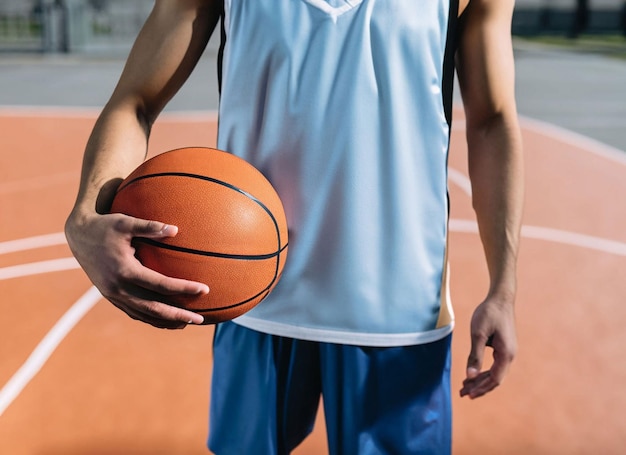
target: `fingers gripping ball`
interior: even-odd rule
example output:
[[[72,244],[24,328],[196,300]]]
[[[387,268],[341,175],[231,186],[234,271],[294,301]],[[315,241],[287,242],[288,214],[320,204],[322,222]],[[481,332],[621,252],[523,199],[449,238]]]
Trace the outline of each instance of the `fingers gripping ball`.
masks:
[[[258,170],[244,160],[226,152],[208,148],[182,148],[158,155],[146,161],[127,177],[119,187],[113,202],[111,212],[124,214],[143,219],[154,220],[177,226],[179,230],[175,237],[160,239],[135,238],[136,257],[146,266],[168,276],[201,282],[209,285],[210,291],[207,295],[193,296],[172,296],[172,303],[203,315],[206,323],[215,323],[232,319],[250,310],[267,296],[279,280],[286,260],[288,245],[287,223],[282,204],[274,188]]]

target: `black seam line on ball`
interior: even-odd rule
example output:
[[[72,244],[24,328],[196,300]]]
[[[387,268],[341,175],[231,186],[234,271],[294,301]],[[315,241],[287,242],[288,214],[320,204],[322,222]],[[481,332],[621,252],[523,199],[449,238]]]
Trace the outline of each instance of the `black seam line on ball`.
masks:
[[[281,266],[281,254],[288,246],[287,242],[283,247],[278,223],[274,215],[267,206],[253,195],[236,186],[218,179],[206,176],[191,173],[179,172],[165,172],[163,173],[156,173],[138,177],[128,182],[117,190],[120,191],[136,181],[153,177],[168,176],[175,176],[199,179],[207,181],[221,185],[236,191],[250,199],[260,206],[268,215],[271,219],[275,229],[277,237],[277,254],[273,254],[276,260],[274,275],[268,287],[269,290],[277,280],[279,276],[278,272]]]
[[[137,237],[135,241],[160,248],[191,254],[212,257],[240,260],[261,260],[270,259],[280,255],[288,246],[288,243],[278,251],[270,253],[253,255],[233,254],[206,251],[189,248],[167,244],[152,239]]]
[[[277,220],[271,210],[261,201],[253,195],[246,191],[236,186],[225,181],[203,175],[183,172],[164,172],[160,173],[155,173],[137,177],[126,183],[117,190],[119,192],[127,188],[132,184],[138,181],[153,178],[173,176],[176,177],[182,177],[193,178],[218,184],[238,192],[251,200],[261,207],[268,215],[272,221],[277,235],[278,246],[278,253],[282,252],[287,245],[281,246],[282,240]]]
[[[263,294],[268,294],[271,284],[259,292],[255,295],[242,301],[237,303],[215,308],[206,308],[194,309],[190,311],[200,313],[208,313],[226,310],[238,307],[246,304],[258,298]],[[264,298],[260,300],[262,300],[266,297],[262,297]]]

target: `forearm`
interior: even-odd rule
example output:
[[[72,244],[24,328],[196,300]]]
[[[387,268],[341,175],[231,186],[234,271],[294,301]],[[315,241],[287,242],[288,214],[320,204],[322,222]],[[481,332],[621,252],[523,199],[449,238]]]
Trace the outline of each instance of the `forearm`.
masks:
[[[86,146],[82,168],[81,181],[74,211],[86,214],[95,212],[104,213],[108,211],[115,191],[121,180],[145,159],[149,133],[149,125],[140,119],[132,107],[113,107],[108,104],[98,119]]]
[[[470,178],[472,183],[473,205],[476,214],[490,278],[490,294],[514,294],[516,287],[516,267],[523,206],[524,185],[522,147],[519,128],[515,111],[494,115],[482,124],[468,127],[469,167]]]
[[[73,216],[78,213],[89,214],[96,210],[101,213],[107,211],[118,183],[145,159],[150,130],[159,113],[182,85],[197,63],[219,18],[219,6],[217,2],[202,0],[182,0],[175,2],[165,0],[158,1],[137,38],[115,90],[95,125],[85,150],[81,182]]]

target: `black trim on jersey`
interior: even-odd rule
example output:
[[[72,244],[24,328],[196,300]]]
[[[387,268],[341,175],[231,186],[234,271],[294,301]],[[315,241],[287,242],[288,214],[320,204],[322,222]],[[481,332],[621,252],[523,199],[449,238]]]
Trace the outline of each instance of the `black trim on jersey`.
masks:
[[[223,58],[226,41],[225,18],[225,13],[224,2],[222,1],[221,11],[220,18],[221,16],[220,25],[220,44],[218,52],[217,66],[218,86],[218,93],[221,94],[222,81],[223,65]]]
[[[457,48],[457,30],[458,22],[459,0],[450,0],[448,24],[446,43],[443,66],[442,96],[445,115],[448,124],[451,128],[452,120],[452,111],[455,69],[455,56]]]

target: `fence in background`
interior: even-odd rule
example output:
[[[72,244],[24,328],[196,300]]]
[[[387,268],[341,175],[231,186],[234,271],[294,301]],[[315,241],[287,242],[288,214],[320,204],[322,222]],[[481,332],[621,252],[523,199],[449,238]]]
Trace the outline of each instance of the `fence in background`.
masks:
[[[135,38],[153,5],[154,0],[0,0],[0,50],[55,52],[114,52],[120,50],[127,51]]]
[[[574,37],[582,33],[603,34],[622,34],[626,36],[626,0],[517,0],[513,22],[513,33],[517,35],[560,34]]]
[[[0,0],[0,51],[75,52],[85,52],[89,53],[127,51],[152,7],[154,0]],[[575,36],[581,32],[598,33],[626,33],[626,0],[517,0],[513,23],[513,32],[517,35],[531,35],[553,33]]]
[[[0,49],[33,50],[42,50],[44,37],[44,27],[42,15],[27,2],[22,2],[6,0],[0,4]]]

